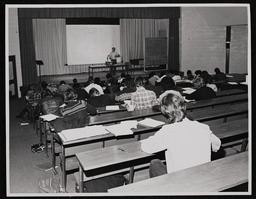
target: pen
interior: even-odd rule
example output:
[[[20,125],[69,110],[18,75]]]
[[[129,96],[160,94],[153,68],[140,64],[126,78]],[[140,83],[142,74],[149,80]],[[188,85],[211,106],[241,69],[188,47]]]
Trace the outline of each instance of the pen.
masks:
[[[124,152],[126,150],[119,148],[117,149]]]

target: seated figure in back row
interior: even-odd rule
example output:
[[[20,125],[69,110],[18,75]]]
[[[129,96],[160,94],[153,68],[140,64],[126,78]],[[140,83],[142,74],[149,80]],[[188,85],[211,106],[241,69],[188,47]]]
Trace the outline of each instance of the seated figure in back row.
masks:
[[[200,123],[196,121],[190,121],[186,116],[186,105],[183,98],[178,91],[168,91],[162,94],[159,98],[161,110],[162,114],[168,119],[169,124],[164,125],[163,127],[152,136],[146,139],[141,141],[141,149],[148,153],[154,153],[166,150],[165,153],[166,166],[158,159],[151,160],[149,172],[151,178],[168,173],[177,171],[198,165],[206,163],[211,161],[211,147],[214,152],[218,151],[221,145],[221,140],[213,134],[208,125]]]
[[[157,101],[155,92],[148,90],[147,90],[144,88],[145,82],[144,78],[143,78],[140,76],[136,78],[135,79],[134,81],[136,86],[136,90],[131,96],[131,104],[135,109],[136,110],[140,110],[150,108],[158,103],[157,102]]]

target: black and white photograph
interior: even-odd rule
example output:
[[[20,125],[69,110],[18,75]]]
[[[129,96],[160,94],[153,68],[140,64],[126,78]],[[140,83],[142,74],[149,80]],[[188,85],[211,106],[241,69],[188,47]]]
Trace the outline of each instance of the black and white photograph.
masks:
[[[5,4],[5,52],[6,160],[6,197],[115,196],[207,196],[211,195],[218,196],[233,195],[248,196],[252,194],[252,77],[251,20],[251,3],[148,3],[90,4],[56,4]]]

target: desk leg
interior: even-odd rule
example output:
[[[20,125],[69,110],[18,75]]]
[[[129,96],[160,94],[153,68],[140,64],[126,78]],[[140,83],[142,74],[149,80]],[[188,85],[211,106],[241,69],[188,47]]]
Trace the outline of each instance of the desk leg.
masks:
[[[42,134],[45,129],[44,130],[44,125],[45,121],[43,121],[43,129],[41,129],[39,133],[40,133],[39,137],[40,135],[40,143],[42,143]]]
[[[62,187],[64,191],[65,193],[66,191],[66,165],[65,161],[66,163],[65,158],[65,148],[62,144],[61,162],[62,160]]]
[[[55,166],[56,168],[56,159],[55,148],[54,135],[54,131],[51,135],[51,142],[52,150],[51,148],[52,158],[52,165],[53,171],[55,175],[59,173],[57,172]]]
[[[44,122],[45,136],[44,134],[45,138],[45,152],[48,159],[48,149],[47,136],[46,123],[47,122]]]
[[[241,152],[247,151],[246,150],[246,148],[248,143],[248,139],[246,138],[244,139],[243,139],[241,148]]]
[[[80,165],[79,163],[79,192],[82,193],[83,191],[83,180],[84,182],[83,175],[83,170],[81,166]]]
[[[134,177],[134,167],[130,167],[129,176],[129,184],[132,183],[133,183]]]

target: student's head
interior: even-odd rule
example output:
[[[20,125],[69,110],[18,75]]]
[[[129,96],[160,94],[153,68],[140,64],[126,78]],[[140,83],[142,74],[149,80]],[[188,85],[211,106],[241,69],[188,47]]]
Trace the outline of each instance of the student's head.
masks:
[[[149,78],[153,77],[153,76],[157,74],[154,72],[150,72],[149,74]]]
[[[94,79],[94,83],[100,85],[100,78],[99,77],[95,77]]]
[[[121,78],[126,78],[126,77],[125,73],[121,73]]]
[[[191,70],[187,70],[187,75],[192,75],[192,74]]]
[[[106,76],[107,79],[111,79],[112,77],[112,76],[109,72]]]
[[[216,74],[220,74],[221,72],[219,68],[215,68],[214,70]]]
[[[41,84],[42,89],[45,90],[47,89],[48,84],[44,81],[42,81]]]
[[[89,83],[93,82],[93,77],[91,76],[88,77],[88,82],[91,82]]]
[[[78,82],[76,78],[74,78],[73,81],[74,84]]]
[[[64,101],[67,102],[73,100],[77,98],[77,95],[75,94],[73,89],[67,89],[64,94]]]
[[[90,97],[95,97],[100,95],[100,92],[95,88],[91,88],[89,92]]]
[[[172,93],[168,93],[167,95],[163,97],[160,103],[161,111],[164,116],[168,119],[169,123],[181,122],[185,117],[186,113],[186,106],[184,100],[180,94],[176,91],[172,91]]]
[[[130,85],[130,80],[126,79],[125,79],[121,82],[121,86],[124,87],[129,87]]]
[[[196,89],[203,87],[205,84],[204,80],[202,79],[204,78],[198,77],[194,80],[194,85]]]
[[[113,52],[117,49],[115,47],[112,47],[112,52]]]
[[[143,77],[139,76],[135,78],[134,82],[136,87],[144,86],[145,85],[145,81]]]
[[[60,85],[62,85],[66,84],[66,82],[62,80],[61,82],[60,80]]]
[[[170,76],[167,76],[163,78],[160,83],[164,91],[169,90],[170,90],[175,86],[175,82],[174,81]]]
[[[196,70],[195,73],[198,77],[201,73],[201,70]]]

